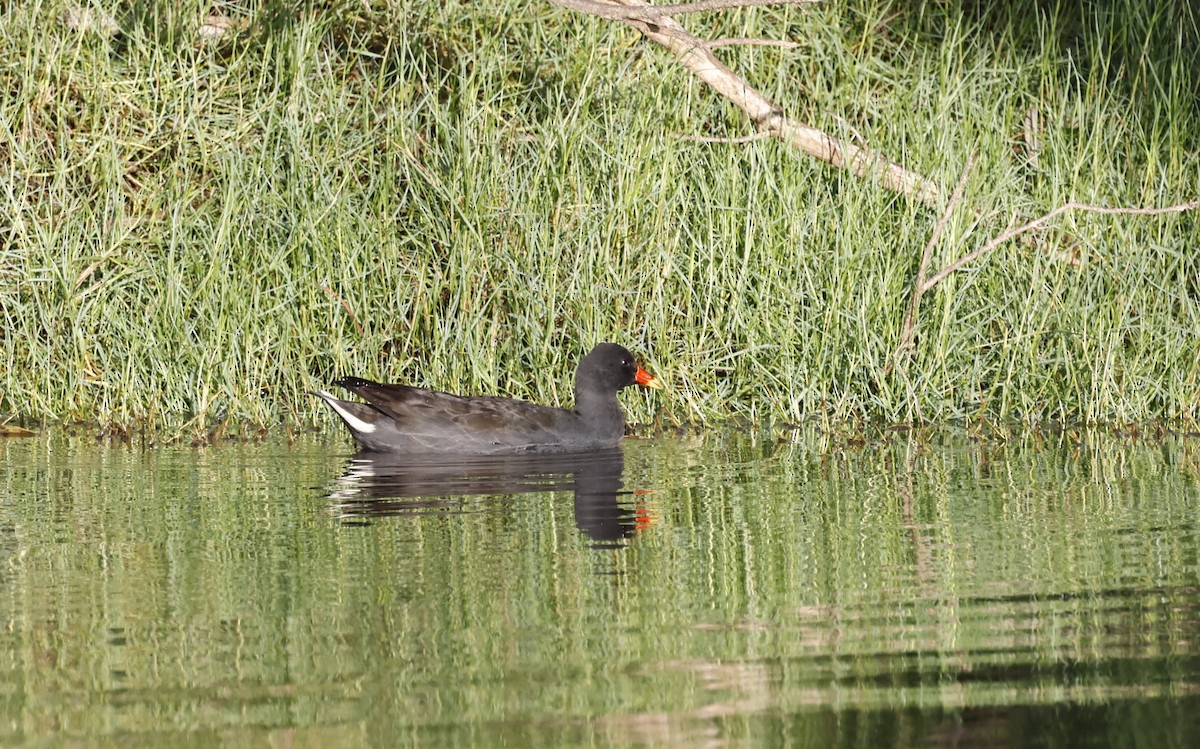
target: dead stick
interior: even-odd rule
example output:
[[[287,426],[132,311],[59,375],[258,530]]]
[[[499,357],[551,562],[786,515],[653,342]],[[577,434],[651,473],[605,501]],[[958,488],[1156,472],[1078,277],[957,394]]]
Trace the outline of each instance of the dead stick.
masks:
[[[712,52],[705,41],[689,33],[665,12],[672,8],[700,6],[699,2],[683,6],[650,6],[642,0],[614,0],[610,3],[593,0],[549,0],[562,7],[623,22],[636,28],[645,36],[675,53],[680,62],[699,78],[746,113],[757,127],[814,157],[840,168],[847,168],[858,176],[877,176],[886,188],[914,197],[929,205],[939,205],[941,192],[937,185],[919,174],[910,171],[867,149],[843,142],[817,129],[791,119],[778,107],[720,61]],[[749,4],[744,0],[726,0],[726,5],[704,4],[704,9],[723,7],[741,7]],[[763,1],[750,3],[756,5],[778,4]]]
[[[730,38],[720,38],[706,41],[709,50],[722,46],[730,46],[734,45],[749,46],[763,46],[793,49],[801,47],[801,43],[782,40],[773,40],[753,38],[735,37]]]
[[[773,137],[770,133],[754,133],[746,136],[732,137],[701,136],[684,134],[677,136],[682,140],[706,143],[727,143],[740,144]]]
[[[347,301],[340,295],[340,294],[323,284],[320,287],[330,298],[340,303],[349,316],[360,336],[365,336],[364,330],[358,321],[352,309]]]
[[[911,345],[920,301],[927,288],[925,284],[925,279],[932,256],[933,250],[945,229],[951,216],[962,200],[963,194],[974,159],[973,155],[968,159],[957,184],[945,209],[934,228],[928,241],[924,248],[914,284],[910,305],[902,331],[900,342],[893,357],[893,361]],[[890,371],[890,361],[884,375]]]
[[[1040,227],[1068,210],[1078,210],[1109,215],[1157,215],[1182,212],[1200,208],[1200,200],[1194,200],[1189,202],[1161,208],[1112,208],[1073,202],[1062,205],[1050,212],[1019,227],[1008,229],[984,245],[950,264],[926,281],[921,292],[927,291],[945,278],[965,265],[994,250],[1004,243],[1024,233]]]
[[[1078,210],[1109,215],[1157,215],[1182,212],[1200,208],[1200,199],[1161,208],[1112,208],[1072,202],[1060,206],[1040,217],[1014,228],[1015,218],[1010,220],[1008,229],[972,252],[951,263],[929,278],[925,279],[934,244],[938,240],[953,209],[960,199],[970,165],[970,160],[946,210],[936,226],[924,250],[919,268],[910,306],[902,331],[900,342],[893,357],[893,362],[908,348],[912,345],[919,302],[923,295],[947,277],[967,264],[993,251],[1005,243],[1025,233],[1042,226],[1068,210]],[[884,370],[885,377],[893,369],[891,361]]]
[[[824,0],[700,0],[696,2],[662,5],[650,5],[646,3],[631,4],[616,0],[567,0],[563,2],[552,1],[561,6],[599,17],[627,22],[632,20],[653,21],[672,16],[705,11],[767,6],[813,4]]]

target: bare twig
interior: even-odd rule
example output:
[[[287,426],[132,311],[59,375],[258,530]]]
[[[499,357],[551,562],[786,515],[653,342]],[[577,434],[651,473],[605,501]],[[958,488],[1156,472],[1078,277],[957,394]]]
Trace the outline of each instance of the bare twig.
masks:
[[[736,137],[699,136],[695,135],[685,134],[677,136],[682,140],[707,143],[728,143],[737,144],[751,142],[770,138],[775,136],[769,133],[764,133],[760,132],[744,136]]]
[[[943,213],[936,224],[927,243],[924,248],[915,281],[909,309],[903,327],[899,344],[893,357],[893,361],[911,346],[920,299],[929,288],[925,283],[925,278],[932,256],[933,251],[954,211],[962,201],[963,194],[974,159],[973,154],[967,161],[960,178]],[[890,361],[885,370],[885,376],[890,370],[892,364]]]
[[[1183,212],[1200,208],[1200,200],[1194,200],[1189,202],[1161,208],[1113,208],[1073,202],[1062,205],[1050,212],[1021,226],[1007,230],[984,245],[950,264],[926,281],[923,286],[923,292],[930,289],[949,275],[969,263],[993,251],[1003,244],[1027,232],[1042,226],[1068,210],[1077,210],[1108,215],[1158,215]]]
[[[739,8],[787,5],[813,4],[823,0],[699,0],[695,2],[655,6],[642,3],[633,4],[625,3],[621,0],[550,0],[557,5],[598,17],[622,21],[654,21],[679,15],[698,12]]]
[[[865,146],[866,141],[858,130],[847,120],[835,114],[830,114],[831,118],[847,129],[853,137],[855,141]]]
[[[951,274],[973,261],[995,250],[1005,243],[1046,224],[1069,210],[1077,210],[1108,215],[1158,215],[1188,211],[1200,208],[1200,199],[1161,208],[1113,208],[1074,202],[1064,204],[1044,215],[1019,226],[1015,226],[1015,217],[1011,219],[1006,230],[973,251],[949,264],[933,275],[926,278],[933,248],[939,239],[950,216],[960,200],[971,164],[969,161],[945,211],[939,220],[924,250],[915,281],[909,309],[902,330],[899,344],[891,362],[885,368],[885,376],[891,372],[893,365],[912,345],[919,305],[922,296]]]
[[[1041,130],[1041,117],[1037,107],[1031,107],[1022,123],[1021,139],[1026,160],[1031,168],[1037,169],[1040,162],[1040,154],[1042,149]]]
[[[323,284],[319,287],[332,299],[340,303],[349,316],[360,336],[364,336],[365,334],[363,329],[352,309],[347,301],[339,294]]]
[[[718,47],[725,46],[739,45],[744,46],[765,46],[792,49],[801,47],[801,43],[782,40],[773,40],[753,38],[735,37],[727,37],[707,41],[706,45],[710,50]]]
[[[677,6],[650,6],[643,0],[612,0],[608,2],[593,0],[549,0],[559,6],[619,21],[631,25],[648,38],[674,52],[682,64],[703,81],[746,113],[759,129],[769,133],[812,156],[840,168],[847,168],[859,176],[877,176],[886,188],[911,196],[931,205],[940,205],[940,189],[935,183],[867,149],[843,142],[819,130],[792,119],[771,101],[716,58],[705,41],[689,33],[669,15],[684,7],[689,11],[755,5],[783,4],[766,0],[714,0]],[[787,2],[803,2],[803,0],[783,0]]]

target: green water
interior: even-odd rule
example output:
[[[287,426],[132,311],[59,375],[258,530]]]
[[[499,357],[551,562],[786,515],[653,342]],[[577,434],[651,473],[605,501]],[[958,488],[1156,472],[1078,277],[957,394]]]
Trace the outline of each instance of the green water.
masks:
[[[465,470],[354,460],[342,439],[191,448],[114,447],[53,434],[0,443],[0,746],[241,747],[493,746],[880,747],[939,746],[1200,746],[1200,439],[1124,441],[1109,437],[1037,439],[984,445],[954,434],[845,447],[808,435],[764,437],[724,434],[625,442],[623,452],[568,464],[472,466]]]

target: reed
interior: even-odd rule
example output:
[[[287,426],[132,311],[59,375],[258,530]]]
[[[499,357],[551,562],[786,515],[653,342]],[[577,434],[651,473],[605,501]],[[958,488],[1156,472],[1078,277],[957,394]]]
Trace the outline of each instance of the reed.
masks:
[[[689,137],[749,133],[745,119],[628,30],[537,3],[268,3],[252,11],[200,2],[149,2],[122,16],[114,4],[47,1],[6,5],[0,29],[0,180],[1,417],[26,423],[74,421],[182,435],[330,422],[307,392],[342,374],[558,402],[569,401],[573,363],[597,340],[624,342],[672,385],[668,395],[625,397],[632,419],[660,424],[741,417],[758,421],[1077,420],[1092,422],[1195,419],[1200,398],[1200,269],[1197,216],[1119,217],[1071,214],[1038,246],[1006,246],[939,284],[922,302],[911,359],[892,369],[920,255],[938,217],[929,208],[796,154],[778,142],[711,143]],[[715,35],[800,40],[800,49],[729,47],[719,53],[797,118],[867,145],[950,188],[972,156],[965,206],[949,224],[933,260],[943,265],[1002,231],[1009,216],[1032,218],[1071,200],[1107,205],[1168,205],[1200,196],[1197,14],[1186,1],[1155,7],[1129,0],[1083,16],[1063,3],[1017,3],[989,15],[973,15],[952,4],[861,2],[750,10],[685,19]],[[1021,135],[1031,109],[1040,116],[1036,153]],[[209,13],[225,24],[202,30]]]

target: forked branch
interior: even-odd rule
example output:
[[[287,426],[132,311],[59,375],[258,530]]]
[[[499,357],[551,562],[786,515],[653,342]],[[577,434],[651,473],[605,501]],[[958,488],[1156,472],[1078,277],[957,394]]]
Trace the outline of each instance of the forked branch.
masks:
[[[1200,208],[1200,199],[1166,207],[1116,208],[1092,205],[1073,201],[1062,205],[1047,213],[1020,226],[1015,226],[1015,218],[1010,220],[1009,228],[971,252],[950,263],[934,274],[927,277],[932,251],[950,217],[961,202],[963,189],[973,160],[969,160],[945,211],[939,220],[924,250],[915,281],[909,308],[901,333],[900,342],[893,358],[885,371],[890,372],[894,363],[912,346],[919,304],[922,296],[950,275],[970,263],[992,252],[1008,242],[1047,224],[1067,211],[1073,210],[1110,215],[1158,215],[1183,212]]]

